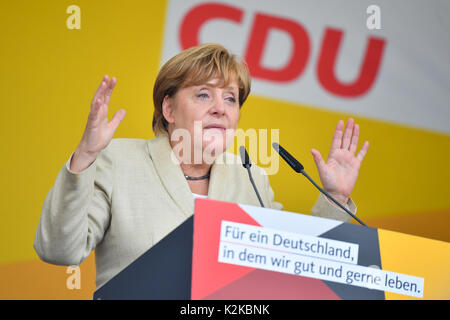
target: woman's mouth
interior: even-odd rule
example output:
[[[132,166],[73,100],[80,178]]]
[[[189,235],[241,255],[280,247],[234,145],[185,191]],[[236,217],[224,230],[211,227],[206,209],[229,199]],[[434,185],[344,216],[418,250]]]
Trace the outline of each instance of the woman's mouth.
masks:
[[[212,124],[205,126],[204,129],[214,129],[223,131],[226,130],[225,126],[218,124]]]

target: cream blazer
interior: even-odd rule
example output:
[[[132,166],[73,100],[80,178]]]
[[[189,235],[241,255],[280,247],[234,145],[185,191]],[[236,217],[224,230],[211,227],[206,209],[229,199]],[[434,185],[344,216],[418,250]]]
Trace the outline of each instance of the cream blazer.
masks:
[[[170,159],[172,150],[167,135],[162,135],[150,140],[138,139],[113,139],[88,168],[77,174],[70,171],[70,158],[59,172],[54,185],[46,197],[35,236],[34,247],[39,257],[46,262],[59,265],[80,265],[95,248],[96,270],[96,286],[100,287],[131,263],[193,214],[194,210],[194,198],[180,167]],[[223,164],[216,160],[211,170],[208,198],[237,203],[259,206],[259,202],[250,182],[247,172],[235,155],[225,152],[222,156]],[[281,209],[282,205],[274,201],[274,194],[270,186],[268,178],[259,167],[253,165],[251,169],[253,177],[265,206],[276,209]],[[323,196],[320,196],[312,211],[313,215],[348,221],[347,215]],[[349,201],[348,207],[351,211],[357,212],[353,202]]]

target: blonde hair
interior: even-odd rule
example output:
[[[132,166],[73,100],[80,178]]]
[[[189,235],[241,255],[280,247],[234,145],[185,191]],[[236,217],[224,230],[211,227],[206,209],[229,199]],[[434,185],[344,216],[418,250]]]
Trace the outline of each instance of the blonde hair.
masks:
[[[153,92],[154,111],[152,127],[156,135],[163,133],[167,133],[167,122],[163,116],[162,107],[163,100],[167,96],[172,97],[181,88],[193,85],[201,85],[217,77],[221,80],[216,84],[221,87],[227,85],[234,80],[237,80],[239,91],[239,104],[241,108],[250,93],[251,83],[250,74],[247,65],[244,61],[238,61],[237,57],[229,53],[223,46],[216,44],[202,44],[185,50],[173,57],[163,65],[156,79]]]

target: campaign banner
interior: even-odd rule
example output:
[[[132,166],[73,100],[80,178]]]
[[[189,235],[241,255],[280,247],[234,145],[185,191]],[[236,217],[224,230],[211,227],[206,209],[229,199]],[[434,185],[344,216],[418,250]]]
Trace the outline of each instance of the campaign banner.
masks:
[[[448,106],[450,99],[450,42],[445,40],[450,26],[447,18],[450,14],[450,3],[443,1],[402,0],[398,1],[379,0],[375,5],[372,1],[351,0],[345,1],[324,0],[318,1],[257,1],[221,0],[215,1],[199,0],[193,1],[169,0],[165,25],[162,63],[178,52],[201,43],[212,42],[221,43],[248,63],[253,79],[252,92],[258,95],[329,110],[342,112],[450,134],[450,114]]]
[[[444,299],[450,297],[450,278],[447,271],[450,266],[450,243],[326,219],[290,212],[197,198],[195,206],[191,299]]]

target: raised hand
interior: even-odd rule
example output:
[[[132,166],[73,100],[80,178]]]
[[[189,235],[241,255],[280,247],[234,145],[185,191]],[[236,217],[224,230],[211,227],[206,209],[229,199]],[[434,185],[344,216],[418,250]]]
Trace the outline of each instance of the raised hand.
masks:
[[[342,204],[346,204],[355,185],[359,172],[361,164],[369,148],[369,142],[366,141],[357,155],[355,156],[357,148],[360,130],[359,125],[354,123],[354,119],[349,118],[344,132],[344,121],[340,120],[337,125],[334,133],[328,158],[326,163],[318,150],[310,149],[317,167],[323,188]]]
[[[112,92],[116,84],[116,79],[113,77],[110,81],[108,76],[105,75],[96,92],[91,103],[91,108],[85,130],[82,138],[72,158],[70,166],[71,171],[75,172],[79,172],[88,167],[93,162],[94,162],[101,150],[107,146],[113,137],[114,133],[126,114],[125,110],[121,109],[116,112],[111,121],[107,120],[108,106]]]

